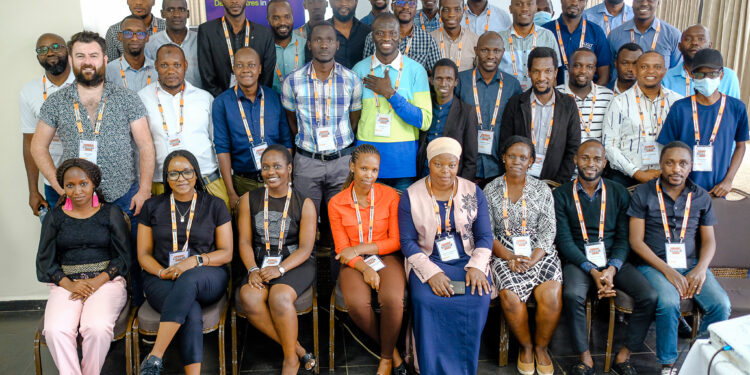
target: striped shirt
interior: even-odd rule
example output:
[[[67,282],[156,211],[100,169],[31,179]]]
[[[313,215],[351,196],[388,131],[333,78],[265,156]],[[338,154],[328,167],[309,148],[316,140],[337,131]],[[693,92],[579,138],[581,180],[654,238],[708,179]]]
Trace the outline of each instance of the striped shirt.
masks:
[[[414,16],[414,27],[422,29],[424,25],[424,30],[429,33],[439,28],[441,24],[439,10],[432,19],[429,19],[427,15],[421,10]]]
[[[436,62],[441,58],[440,48],[438,44],[428,32],[424,31],[419,27],[414,26],[412,30],[412,36],[401,38],[399,42],[399,49],[401,53],[422,65],[426,71],[431,71]],[[363,56],[368,57],[375,54],[375,45],[372,37],[372,33],[369,33],[365,41],[364,51]],[[409,47],[408,54],[405,50]]]
[[[556,38],[552,32],[542,27],[533,27],[532,31],[525,37],[521,37],[516,33],[515,28],[512,26],[506,30],[499,33],[505,47],[505,52],[502,57],[500,65],[500,70],[513,75],[520,82],[523,92],[531,87],[531,81],[528,73],[527,60],[531,50],[537,47],[548,47],[554,50],[557,56],[558,66],[562,65]],[[511,35],[513,39],[512,49],[509,41]],[[515,61],[512,59],[515,54]]]
[[[123,47],[122,42],[118,39],[119,33],[121,30],[121,21],[118,21],[109,27],[106,33],[105,39],[106,43],[106,54],[110,62],[118,58],[122,55]],[[158,32],[166,30],[166,22],[165,20],[152,15],[152,23],[146,27],[146,31],[149,36],[156,34]],[[153,32],[155,28],[157,32]]]
[[[575,99],[581,118],[581,142],[591,139],[602,141],[603,136],[602,125],[606,110],[614,97],[614,93],[606,87],[600,86],[592,83],[593,88],[585,98],[581,99],[573,93],[567,84],[557,85],[557,89],[563,93],[571,96]],[[589,124],[589,119],[592,112],[592,101],[594,101],[593,115]],[[588,124],[588,133],[586,130]]]

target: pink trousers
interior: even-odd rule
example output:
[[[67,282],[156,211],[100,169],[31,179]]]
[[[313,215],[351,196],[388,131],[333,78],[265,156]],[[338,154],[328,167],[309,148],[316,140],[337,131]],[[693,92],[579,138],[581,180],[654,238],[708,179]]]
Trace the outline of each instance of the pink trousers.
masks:
[[[118,276],[113,280],[109,281],[104,284],[84,302],[69,299],[71,293],[62,287],[55,285],[50,285],[50,293],[45,312],[44,330],[43,334],[60,375],[96,375],[100,373],[113,338],[115,322],[127,300],[126,282],[124,278]],[[83,339],[82,346],[83,360],[79,362],[77,347],[77,337],[79,332]]]

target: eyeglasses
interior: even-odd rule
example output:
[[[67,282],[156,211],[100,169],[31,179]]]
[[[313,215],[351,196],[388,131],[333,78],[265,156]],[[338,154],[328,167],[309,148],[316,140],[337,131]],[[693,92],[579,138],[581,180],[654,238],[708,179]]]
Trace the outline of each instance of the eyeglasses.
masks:
[[[181,175],[185,180],[190,180],[194,178],[195,176],[195,170],[193,169],[186,169],[182,171],[168,171],[167,174],[167,179],[171,181],[177,181]]]
[[[120,31],[125,39],[132,39],[134,36],[138,38],[136,39],[142,40],[146,38],[147,34],[147,33],[143,31],[141,32],[134,32],[127,30],[123,31]]]
[[[414,0],[397,0],[393,2],[395,5],[403,7],[404,6],[416,7],[416,1]]]
[[[36,53],[41,56],[41,55],[45,55],[51,50],[54,52],[56,52],[66,48],[64,44],[57,43],[53,43],[52,45],[46,46],[37,47],[36,49]]]
[[[719,78],[722,72],[722,70],[716,70],[718,71],[704,72],[694,72],[693,75],[694,79],[698,80],[703,79],[707,77],[712,79]]]
[[[164,11],[171,14],[174,13],[179,13],[183,14],[188,12],[188,9],[181,7],[176,8],[174,7],[170,7],[164,10]]]

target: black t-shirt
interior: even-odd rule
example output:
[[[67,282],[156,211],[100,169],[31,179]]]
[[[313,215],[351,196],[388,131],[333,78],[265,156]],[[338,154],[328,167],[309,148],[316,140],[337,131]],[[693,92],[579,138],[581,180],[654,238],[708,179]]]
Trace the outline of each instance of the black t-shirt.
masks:
[[[253,229],[253,238],[252,242],[253,248],[255,254],[256,262],[262,262],[263,257],[266,256],[265,244],[264,217],[264,200],[265,188],[260,188],[250,192],[249,199],[251,221],[251,225]],[[295,189],[293,189],[285,226],[284,246],[280,255],[285,258],[298,249],[299,241],[299,228],[301,220],[303,206],[305,198]],[[279,255],[278,250],[278,245],[281,221],[283,210],[286,200],[286,196],[280,198],[276,198],[269,196],[269,236],[272,256]]]

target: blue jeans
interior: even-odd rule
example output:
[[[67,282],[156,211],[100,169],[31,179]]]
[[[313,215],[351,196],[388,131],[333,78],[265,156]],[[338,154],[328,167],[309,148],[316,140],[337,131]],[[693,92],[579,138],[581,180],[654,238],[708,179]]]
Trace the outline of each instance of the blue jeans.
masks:
[[[51,208],[54,208],[57,204],[60,198],[60,196],[56,191],[56,190],[49,185],[45,184],[44,185],[44,193],[45,199]]]
[[[401,178],[380,178],[376,181],[386,185],[387,185],[401,192],[405,192],[407,188],[415,182],[415,178],[411,177],[403,177]]]
[[[637,268],[646,278],[658,294],[658,299],[655,313],[656,337],[656,355],[660,364],[673,364],[678,356],[677,346],[678,332],[678,324],[680,316],[680,296],[675,286],[661,272],[654,268],[646,265],[642,265]],[[694,295],[694,300],[704,312],[700,328],[700,332],[704,331],[709,324],[729,319],[731,305],[727,295],[709,269],[706,273],[706,278],[700,294]],[[686,275],[694,266],[689,269],[677,269],[682,275]]]
[[[131,281],[131,285],[135,304],[140,306],[144,300],[141,276],[141,268],[138,262],[137,255],[137,235],[139,216],[135,216],[133,211],[130,208],[133,196],[139,191],[139,183],[135,182],[125,194],[111,203],[121,208],[128,216],[131,222],[131,265],[130,269]]]

